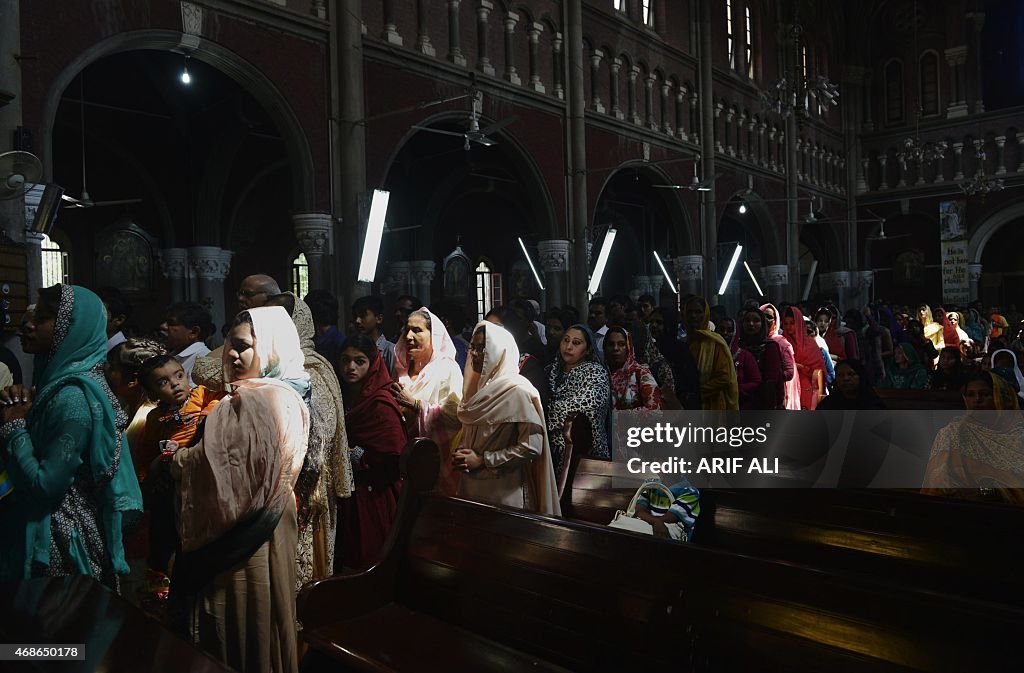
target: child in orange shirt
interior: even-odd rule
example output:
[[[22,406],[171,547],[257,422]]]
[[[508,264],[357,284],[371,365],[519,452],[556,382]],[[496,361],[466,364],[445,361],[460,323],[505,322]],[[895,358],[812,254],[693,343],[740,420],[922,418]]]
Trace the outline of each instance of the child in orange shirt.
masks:
[[[174,512],[174,484],[166,465],[166,459],[178,448],[192,446],[200,440],[203,421],[224,393],[215,393],[202,386],[192,388],[181,364],[172,355],[161,355],[144,362],[139,373],[139,379],[148,397],[157,403],[156,408],[149,412],[136,466],[143,487],[144,503],[150,512],[150,555],[148,561],[150,568],[165,573],[168,563],[178,544]]]

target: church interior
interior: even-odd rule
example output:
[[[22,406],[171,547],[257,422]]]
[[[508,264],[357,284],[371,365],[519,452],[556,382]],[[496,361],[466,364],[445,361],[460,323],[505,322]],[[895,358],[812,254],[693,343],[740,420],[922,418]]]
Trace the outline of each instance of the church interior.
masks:
[[[1020,532],[1024,518],[1024,140],[1024,1],[1002,0],[0,0],[0,524],[30,545],[0,562],[0,670],[20,646],[84,648],[69,661],[25,655],[13,670],[378,671],[610,671],[659,663],[690,671],[1001,671],[1013,669],[1024,615]],[[657,496],[625,467],[624,423],[686,422],[733,410],[776,420],[790,447],[847,440],[857,466],[837,469],[832,487],[794,476],[679,486],[667,475]],[[89,497],[118,483],[94,444],[50,494],[43,441],[44,400],[59,354],[95,304],[104,350],[74,381],[106,368],[103,389],[117,445],[124,444],[146,535],[114,523]],[[226,494],[245,492],[248,477],[217,478],[239,455],[176,457],[146,418],[177,424],[197,399],[186,451],[210,445],[245,414],[225,419],[248,349],[265,365],[252,376],[292,405],[264,416],[305,425],[301,451],[262,426],[244,451],[268,450],[284,492],[256,480],[248,514]],[[284,583],[273,568],[265,596],[239,580],[262,553],[272,566],[289,520],[300,552]],[[216,503],[239,516],[212,542],[188,529],[188,510]],[[144,377],[180,362],[186,389],[170,416]],[[899,425],[923,433],[899,459],[918,466],[917,483],[877,478],[893,465]],[[258,336],[281,307],[300,341],[266,352]],[[281,372],[293,344],[305,366],[305,388]],[[453,372],[440,392],[424,388],[444,357]],[[128,403],[110,369],[140,377]],[[487,402],[514,421],[496,421],[475,406]],[[164,534],[172,546],[154,566],[154,544]],[[1001,411],[990,425],[970,420],[976,410]],[[60,539],[102,537],[66,551]],[[127,595],[148,582],[149,602]],[[623,517],[642,529],[608,526]]]

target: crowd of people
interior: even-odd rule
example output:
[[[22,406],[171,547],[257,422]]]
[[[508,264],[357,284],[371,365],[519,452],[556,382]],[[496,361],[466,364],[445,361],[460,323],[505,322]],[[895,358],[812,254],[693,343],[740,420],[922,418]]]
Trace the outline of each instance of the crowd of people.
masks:
[[[402,482],[398,460],[409,437],[431,437],[442,450],[439,492],[541,514],[560,515],[558,483],[567,466],[566,421],[580,416],[589,422],[591,458],[611,458],[610,412],[631,409],[789,410],[886,408],[878,389],[953,391],[969,409],[1020,409],[1024,378],[1018,364],[1023,316],[1011,311],[874,305],[840,314],[836,307],[748,302],[734,315],[696,295],[663,307],[651,296],[593,298],[584,317],[571,305],[540,312],[537,302],[517,300],[468,325],[460,306],[442,301],[426,307],[415,297],[401,296],[389,315],[380,296],[360,297],[351,308],[351,322],[341,328],[336,298],[320,290],[298,298],[266,275],[246,277],[237,291],[238,312],[222,329],[223,344],[212,350],[215,327],[206,307],[186,301],[169,306],[159,327],[149,334],[131,332],[131,304],[116,290],[60,285],[42,290],[19,329],[24,352],[36,356],[31,386],[13,372],[0,393],[0,526],[11,533],[0,552],[0,581],[79,573],[97,577],[240,671],[296,671],[295,596],[304,584],[342,570],[369,568],[381,552],[397,511]],[[699,493],[685,484],[673,484],[674,502],[660,494],[641,501],[638,511],[658,535],[686,540],[699,513]],[[1001,469],[1024,473],[1015,455],[990,458],[991,430],[976,431],[961,449],[934,456],[928,471],[951,474],[971,460],[985,465],[998,484]],[[940,492],[956,491],[954,478]]]

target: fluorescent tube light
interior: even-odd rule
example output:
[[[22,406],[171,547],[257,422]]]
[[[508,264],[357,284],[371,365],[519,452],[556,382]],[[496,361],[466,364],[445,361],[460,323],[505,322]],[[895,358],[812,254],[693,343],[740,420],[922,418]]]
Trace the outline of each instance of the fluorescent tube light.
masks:
[[[730,281],[742,250],[742,245],[738,244],[734,252],[721,286],[718,295],[723,295]]]
[[[761,288],[747,262],[744,260],[743,264],[755,286],[760,297],[764,297],[765,296]]]
[[[671,289],[674,294],[678,294],[678,291],[675,287],[657,251],[653,251],[654,256],[663,274]]]
[[[588,292],[591,296],[595,294],[600,284],[607,262],[616,233],[615,228],[610,228],[607,232],[602,244],[595,268],[588,287]]]
[[[518,236],[518,241],[525,257],[536,280],[538,285],[541,290],[545,289],[540,277],[532,261],[522,238]]]
[[[373,194],[362,255],[356,281],[365,282],[373,282],[375,277],[390,194],[386,191],[375,190]]]

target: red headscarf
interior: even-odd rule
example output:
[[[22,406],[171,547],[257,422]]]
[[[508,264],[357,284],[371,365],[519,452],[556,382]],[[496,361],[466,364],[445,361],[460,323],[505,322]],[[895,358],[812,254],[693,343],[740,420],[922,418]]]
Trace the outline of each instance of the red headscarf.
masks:
[[[960,338],[956,328],[949,319],[949,314],[947,311],[943,311],[943,317],[941,323],[943,331],[943,339],[945,346],[959,347],[960,342]]]
[[[368,448],[385,453],[400,452],[406,442],[405,431],[400,409],[389,389],[393,382],[382,357],[378,352],[371,363],[358,399],[345,413],[346,428],[350,445]]]
[[[803,365],[811,372],[817,369],[824,369],[824,363],[822,353],[814,338],[807,335],[804,317],[800,309],[795,306],[787,307],[786,312],[792,312],[793,317],[796,324],[796,334],[795,341],[785,334],[793,347],[796,362]],[[782,317],[784,322],[785,312]]]

